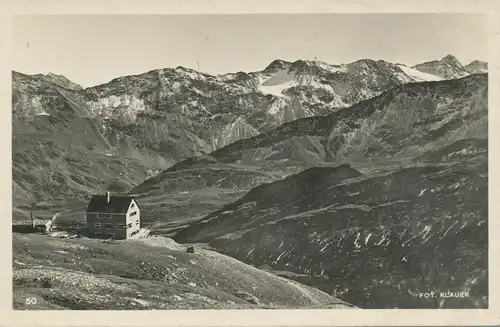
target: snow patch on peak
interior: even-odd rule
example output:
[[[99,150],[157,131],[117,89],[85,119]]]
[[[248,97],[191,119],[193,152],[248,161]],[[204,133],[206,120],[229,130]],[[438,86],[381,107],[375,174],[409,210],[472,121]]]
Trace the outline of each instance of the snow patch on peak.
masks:
[[[401,64],[397,64],[398,67],[407,75],[412,78],[416,81],[439,81],[444,79],[440,77],[435,75],[423,72],[420,71],[416,69],[408,67],[405,65]]]
[[[284,97],[283,91],[294,86],[298,84],[293,75],[289,74],[286,70],[279,70],[270,77],[270,78],[265,81],[258,86],[259,91],[265,94],[271,94],[280,97]]]
[[[127,122],[131,122],[135,121],[138,112],[145,111],[145,105],[142,99],[139,99],[133,95],[124,94],[119,97],[114,95],[105,98],[101,98],[97,101],[88,102],[87,104],[94,115],[106,118],[113,117]]]

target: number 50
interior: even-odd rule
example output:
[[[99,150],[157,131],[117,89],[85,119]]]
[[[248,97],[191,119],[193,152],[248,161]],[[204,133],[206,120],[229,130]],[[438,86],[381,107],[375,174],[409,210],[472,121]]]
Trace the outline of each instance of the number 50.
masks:
[[[37,299],[33,297],[31,298],[26,298],[26,304],[29,305],[33,305],[37,303]]]

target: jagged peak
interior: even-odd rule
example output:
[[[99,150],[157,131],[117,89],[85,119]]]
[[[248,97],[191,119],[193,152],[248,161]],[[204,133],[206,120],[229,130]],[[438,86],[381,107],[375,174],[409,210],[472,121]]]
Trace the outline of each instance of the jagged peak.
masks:
[[[186,74],[190,76],[192,78],[197,78],[195,79],[202,78],[210,78],[215,76],[202,72],[201,72],[195,69],[189,68],[183,66],[179,66],[174,69],[175,72],[180,73]]]
[[[41,73],[33,75],[33,77],[38,78],[51,78],[60,79],[73,83],[70,79],[63,75],[54,73],[53,72],[49,72],[44,74],[42,73]]]
[[[300,73],[304,71],[304,69],[308,69],[312,67],[316,67],[318,65],[315,65],[313,61],[308,61],[300,59],[292,63],[289,69],[291,71],[293,71],[297,73]]]
[[[483,61],[475,60],[464,66],[467,71],[472,74],[483,73],[487,73],[488,69],[488,63]]]
[[[423,62],[412,67],[414,68],[420,66],[432,64],[444,63],[454,65],[462,66],[462,65],[458,59],[454,56],[450,54],[448,54],[441,59],[439,60],[434,60]]]
[[[461,65],[460,61],[454,56],[450,54],[447,55],[441,59],[441,62],[446,62]]]
[[[264,69],[264,71],[278,69],[282,69],[291,64],[290,62],[281,59],[277,59],[273,61]]]
[[[386,67],[391,64],[383,60],[364,59],[360,59],[355,61],[348,64],[346,65],[349,67],[353,67],[356,69],[363,68],[361,67],[375,68]]]
[[[49,73],[40,73],[32,75],[34,77],[61,77],[61,75],[55,74],[51,72],[47,72]]]
[[[478,65],[488,66],[488,62],[478,60],[474,60],[472,61],[468,64],[467,65],[467,66]]]
[[[174,69],[177,70],[179,70],[184,71],[182,70],[187,71],[196,71],[196,70],[182,66],[178,66]]]
[[[375,63],[376,61],[372,59],[364,58],[366,59],[359,59],[355,61],[354,60],[351,64],[369,63]]]
[[[178,66],[172,71],[181,72],[185,72],[198,74],[202,75],[202,73],[194,69],[182,66]]]
[[[65,76],[60,74],[56,74],[51,72],[47,73],[27,74],[19,72],[12,70],[12,78],[21,78],[27,80],[32,80],[40,82],[43,82],[58,86],[63,88],[77,90],[82,90],[83,88],[82,86],[74,82]]]
[[[355,61],[348,64],[347,65],[351,67],[361,67],[364,65],[373,68],[383,68],[394,65],[394,64],[384,60],[383,60],[363,59],[360,59]]]
[[[456,57],[450,54],[448,54],[441,59],[442,60],[456,60]]]
[[[12,76],[15,77],[32,77],[34,76],[25,73],[19,72],[14,70],[10,71],[12,72]]]

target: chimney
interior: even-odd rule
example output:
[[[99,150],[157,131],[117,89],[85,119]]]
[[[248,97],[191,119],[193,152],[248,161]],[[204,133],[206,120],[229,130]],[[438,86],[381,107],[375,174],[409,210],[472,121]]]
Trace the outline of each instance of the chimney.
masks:
[[[110,201],[110,192],[106,192],[107,203],[111,202]]]

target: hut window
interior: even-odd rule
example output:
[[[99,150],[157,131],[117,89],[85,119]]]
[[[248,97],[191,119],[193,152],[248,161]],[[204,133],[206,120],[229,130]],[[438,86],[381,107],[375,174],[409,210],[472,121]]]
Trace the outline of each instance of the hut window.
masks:
[[[111,214],[107,213],[99,213],[97,214],[98,218],[105,219],[111,219]]]

